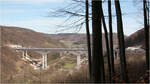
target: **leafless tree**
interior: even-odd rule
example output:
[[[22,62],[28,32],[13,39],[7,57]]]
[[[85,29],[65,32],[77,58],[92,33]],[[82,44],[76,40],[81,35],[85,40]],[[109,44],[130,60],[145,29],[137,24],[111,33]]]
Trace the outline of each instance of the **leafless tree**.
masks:
[[[112,10],[111,5],[111,0],[108,0],[108,15],[109,19],[108,17],[109,21],[109,23],[108,21],[109,25],[110,37],[109,35],[110,43],[110,50],[111,64],[111,74],[114,74],[115,70],[114,69],[114,55],[113,50],[114,52],[113,47],[113,36],[112,23],[112,14],[111,10],[112,12],[111,8]]]
[[[119,46],[119,52],[120,56],[121,70],[121,75],[122,79],[126,82],[130,82],[129,81],[127,74],[126,62],[125,51],[124,37],[123,26],[122,17],[120,4],[119,0],[115,0],[115,4],[116,12],[117,18],[116,16],[117,20],[117,26],[118,38],[119,42],[118,40]]]
[[[109,46],[108,33],[105,20],[103,12],[103,9],[102,12],[102,19],[103,27],[105,34],[106,48],[106,54],[108,61],[108,69],[109,73],[108,71],[109,75],[109,80],[111,83],[111,76],[112,78],[111,70],[110,57],[110,53],[109,49],[110,51]]]
[[[145,41],[146,55],[146,60],[147,68],[149,71],[149,66],[150,68],[149,63],[149,58],[150,60],[149,55],[149,9],[148,5],[147,0],[143,0],[143,4],[144,18],[144,22],[145,36]]]
[[[89,29],[89,7],[88,0],[86,0],[85,6],[86,4],[86,10],[85,8],[86,12],[86,17],[85,15],[86,21],[86,27],[87,41],[88,52],[88,56],[89,68],[89,75],[91,81],[91,77],[92,73],[91,75],[92,69],[92,64],[91,60],[92,62],[91,57],[91,40],[90,35],[91,37]]]
[[[102,1],[100,0],[96,1],[98,0],[92,0],[92,35],[93,39],[92,41],[93,45],[92,52],[92,74],[93,78],[92,76],[93,79],[92,79],[94,83],[105,82],[104,71],[104,62],[103,55],[102,40],[102,29],[101,25],[102,13]]]

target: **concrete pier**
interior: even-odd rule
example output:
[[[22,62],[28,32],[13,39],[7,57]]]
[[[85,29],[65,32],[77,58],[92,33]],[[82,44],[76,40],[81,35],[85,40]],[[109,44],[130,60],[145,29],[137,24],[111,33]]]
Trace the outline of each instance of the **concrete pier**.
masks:
[[[81,57],[79,53],[77,56],[77,65],[78,67],[81,63]]]
[[[23,60],[25,57],[25,53],[26,52],[22,51],[22,56]]]
[[[48,62],[47,64],[48,60],[47,62],[48,54],[50,52],[40,52],[38,53],[42,54],[42,69],[46,70],[47,68],[48,70]]]

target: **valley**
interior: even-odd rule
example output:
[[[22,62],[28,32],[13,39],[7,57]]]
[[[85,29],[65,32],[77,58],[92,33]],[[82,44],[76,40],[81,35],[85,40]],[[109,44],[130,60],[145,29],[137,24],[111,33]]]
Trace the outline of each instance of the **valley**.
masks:
[[[67,77],[74,77],[74,75],[76,79],[76,74],[78,75],[83,74],[83,78],[88,82],[88,78],[86,74],[89,72],[87,70],[88,66],[87,53],[83,53],[81,57],[81,59],[80,68],[77,68],[78,63],[76,62],[78,61],[77,54],[73,52],[68,52],[62,53],[58,51],[53,51],[47,54],[47,62],[48,68],[44,70],[43,68],[42,70],[42,55],[36,52],[30,51],[28,51],[28,53],[25,58],[22,58],[22,52],[14,50],[16,49],[14,48],[86,48],[86,35],[84,34],[47,34],[41,33],[31,30],[22,28],[2,26],[0,30],[2,39],[1,44],[2,44],[1,49],[1,64],[0,68],[2,73],[0,73],[2,80],[3,83],[30,83],[39,83],[63,82],[62,80],[66,81],[70,81],[72,80]],[[144,57],[144,52],[137,52],[131,51],[133,52],[126,52],[128,65],[129,65],[129,72],[132,77],[134,77],[138,75],[138,77],[142,75],[145,69],[143,66],[144,64],[143,62],[145,58]],[[134,41],[138,40],[137,37],[132,36],[126,37],[126,47],[132,47],[129,49],[134,48],[138,46],[140,46],[139,50],[140,49],[144,49],[143,44],[145,42],[140,42],[135,45]],[[118,35],[114,34],[114,44],[117,49],[117,36]],[[120,62],[118,57],[115,61],[116,68],[118,68]],[[140,71],[135,73],[141,73],[136,75],[132,74],[137,67],[139,70]],[[134,65],[138,65],[137,66],[136,68],[132,69]],[[61,75],[60,79],[57,79],[57,75],[58,76]],[[141,33],[134,33],[138,35],[142,36],[141,35]],[[107,57],[105,56],[104,58],[107,63]],[[106,47],[105,44],[103,46],[105,51]],[[136,78],[131,81],[136,81],[137,77]],[[104,42],[102,43],[105,43],[104,35],[103,36]],[[120,73],[119,70],[118,73]],[[140,40],[143,41],[145,40]],[[137,59],[139,60],[134,60]]]

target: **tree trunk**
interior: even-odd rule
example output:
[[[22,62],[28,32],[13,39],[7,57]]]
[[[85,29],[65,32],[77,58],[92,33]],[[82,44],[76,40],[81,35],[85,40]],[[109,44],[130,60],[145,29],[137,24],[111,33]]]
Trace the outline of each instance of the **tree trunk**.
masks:
[[[85,15],[86,21],[86,27],[87,41],[88,52],[88,56],[89,70],[89,77],[91,81],[91,69],[92,71],[91,62],[91,42],[89,41],[91,41],[90,37],[89,24],[89,7],[88,0],[86,0],[86,4],[85,2],[86,8],[86,17]]]
[[[146,55],[146,59],[147,69],[148,71],[150,66],[149,65],[149,30],[148,21],[149,17],[148,19],[149,16],[147,15],[149,11],[148,9],[147,11],[147,7],[148,7],[146,3],[147,3],[147,0],[143,0],[143,4],[144,16],[144,22],[145,36],[145,43]]]
[[[108,13],[109,17],[108,15],[109,19],[109,26],[110,34],[109,39],[110,37],[110,50],[111,64],[111,73],[114,74],[115,73],[114,66],[114,54],[113,50],[114,52],[113,47],[113,36],[112,23],[112,19],[111,6],[111,0],[108,0]],[[112,74],[112,76],[113,76],[113,75]]]
[[[93,43],[92,54],[93,55],[92,58],[92,69],[93,67],[92,72],[92,76],[93,76],[92,78],[94,79],[92,79],[94,83],[97,83],[104,82],[104,76],[103,78],[104,74],[103,76],[104,68],[103,56],[102,41],[102,32],[101,23],[102,13],[101,15],[102,11],[101,13],[102,7],[102,1],[100,0],[96,1],[98,0],[92,0],[92,31],[93,41],[92,39]]]
[[[110,58],[109,46],[108,33],[105,20],[103,10],[102,11],[102,21],[105,34],[106,48],[106,55],[108,60],[108,64],[109,78],[110,83],[111,81],[111,77],[112,77],[111,73],[111,69]]]
[[[117,19],[117,26],[118,38],[119,42],[118,40],[119,44],[119,52],[120,56],[121,70],[121,75],[122,79],[126,82],[129,82],[127,74],[126,63],[125,51],[124,38],[123,26],[122,17],[121,11],[120,4],[119,0],[115,0],[115,4]]]

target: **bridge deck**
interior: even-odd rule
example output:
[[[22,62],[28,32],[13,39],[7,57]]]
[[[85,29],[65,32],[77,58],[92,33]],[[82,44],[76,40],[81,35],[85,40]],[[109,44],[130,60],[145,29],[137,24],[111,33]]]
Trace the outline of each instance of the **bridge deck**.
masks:
[[[87,51],[87,49],[85,48],[16,48],[16,50],[20,50],[24,51],[28,50],[33,51]]]

